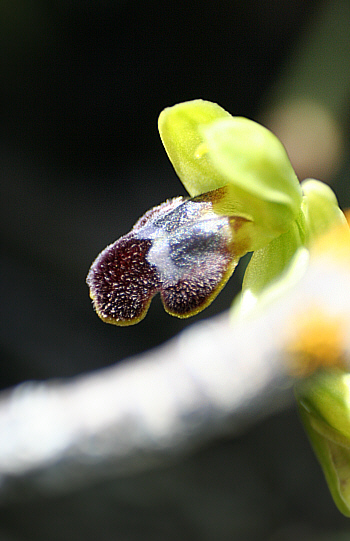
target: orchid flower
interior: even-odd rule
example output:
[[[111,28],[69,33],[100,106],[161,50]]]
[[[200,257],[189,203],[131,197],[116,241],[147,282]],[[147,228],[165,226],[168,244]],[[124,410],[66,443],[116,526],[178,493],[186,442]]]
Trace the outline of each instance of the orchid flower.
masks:
[[[87,279],[95,310],[103,321],[123,326],[137,323],[144,318],[154,295],[159,292],[166,311],[174,316],[188,317],[198,313],[211,303],[231,276],[240,258],[248,252],[254,252],[245,273],[241,295],[232,308],[232,319],[246,317],[252,310],[263,309],[264,303],[294,282],[307,266],[310,247],[329,230],[340,224],[350,243],[349,229],[332,190],[320,181],[309,179],[299,183],[282,143],[266,128],[247,118],[234,117],[216,104],[201,100],[193,100],[165,109],[159,117],[159,131],[163,144],[176,172],[189,194],[188,198],[178,197],[154,207],[139,219],[131,231],[105,248],[92,264]],[[299,355],[296,394],[302,420],[322,467],[335,502],[343,513],[350,516],[350,376],[343,368],[340,361],[325,348],[321,352]]]

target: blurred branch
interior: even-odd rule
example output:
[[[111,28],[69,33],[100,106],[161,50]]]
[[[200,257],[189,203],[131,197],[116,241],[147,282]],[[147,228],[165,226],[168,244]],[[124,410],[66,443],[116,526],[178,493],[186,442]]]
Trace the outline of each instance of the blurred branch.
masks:
[[[312,259],[303,277],[292,287],[249,317],[231,322],[228,313],[194,325],[164,345],[116,366],[63,382],[27,383],[2,394],[0,402],[0,489],[3,498],[10,495],[18,484],[29,481],[42,490],[67,490],[77,484],[113,475],[124,475],[166,462],[223,433],[237,434],[262,418],[288,405],[291,401],[290,346],[297,339],[295,321],[310,308],[319,307],[331,317],[341,318],[343,329],[342,355],[348,362],[350,351],[350,266],[348,260],[321,254]]]

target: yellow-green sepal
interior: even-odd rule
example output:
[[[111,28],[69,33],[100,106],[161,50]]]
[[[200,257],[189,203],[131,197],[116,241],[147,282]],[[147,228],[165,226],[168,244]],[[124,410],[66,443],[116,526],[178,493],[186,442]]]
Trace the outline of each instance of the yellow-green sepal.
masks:
[[[338,206],[338,202],[334,193],[328,185],[320,181],[313,179],[305,179],[301,184],[303,194],[302,209],[305,219],[308,236],[308,242],[311,243],[332,227],[338,224],[346,223],[345,216]]]
[[[248,119],[232,116],[216,104],[201,100],[196,100],[176,105],[163,111],[159,119],[159,130],[163,143],[176,171],[188,192],[193,196],[225,187],[221,198],[215,202],[214,209],[218,214],[242,217],[251,222],[252,227],[248,227],[250,249],[255,250],[264,246],[274,238],[289,229],[292,222],[299,214],[302,197],[299,183],[282,144],[268,129]]]
[[[206,147],[211,161],[226,180],[229,190],[227,198],[227,204],[243,206],[245,211],[251,216],[254,222],[266,230],[270,229],[273,237],[287,230],[292,220],[298,216],[302,199],[301,191],[299,183],[283,145],[275,135],[263,126],[251,120],[241,117],[230,117],[223,119],[219,119],[202,129]]]

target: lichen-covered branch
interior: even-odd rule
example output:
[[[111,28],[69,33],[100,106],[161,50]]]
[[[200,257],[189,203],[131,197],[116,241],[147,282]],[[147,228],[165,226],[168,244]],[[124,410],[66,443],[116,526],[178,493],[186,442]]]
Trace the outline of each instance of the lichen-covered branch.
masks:
[[[223,433],[237,434],[262,418],[288,405],[291,401],[295,363],[300,355],[312,355],[312,341],[303,347],[303,314],[321,313],[321,333],[314,329],[314,347],[318,347],[317,340],[324,338],[328,323],[340,322],[342,333],[331,333],[331,347],[338,349],[345,364],[350,359],[350,266],[347,258],[335,258],[323,251],[312,258],[302,278],[274,299],[268,297],[249,315],[231,321],[228,313],[192,326],[164,345],[113,367],[68,381],[30,382],[2,394],[0,404],[0,491],[4,499],[18,482],[29,481],[44,490],[67,490],[73,486],[106,476],[128,474],[164,463]]]

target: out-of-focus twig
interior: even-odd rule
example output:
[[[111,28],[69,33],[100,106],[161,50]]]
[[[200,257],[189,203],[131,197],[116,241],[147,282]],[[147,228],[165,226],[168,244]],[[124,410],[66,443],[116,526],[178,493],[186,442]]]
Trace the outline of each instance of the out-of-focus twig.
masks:
[[[194,325],[164,345],[114,367],[71,380],[42,383],[27,383],[2,394],[0,404],[0,491],[4,499],[18,483],[29,480],[42,490],[66,490],[79,483],[114,475],[124,475],[163,463],[223,433],[237,434],[261,418],[290,404],[292,383],[290,357],[291,346],[297,342],[298,325],[294,325],[300,315],[315,307],[332,320],[341,320],[342,330],[340,347],[343,359],[350,360],[350,269],[348,252],[344,258],[323,250],[312,258],[302,278],[290,288],[249,316],[230,322],[228,313]]]

